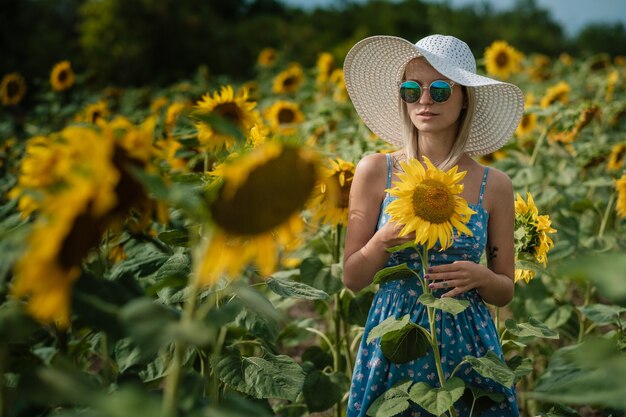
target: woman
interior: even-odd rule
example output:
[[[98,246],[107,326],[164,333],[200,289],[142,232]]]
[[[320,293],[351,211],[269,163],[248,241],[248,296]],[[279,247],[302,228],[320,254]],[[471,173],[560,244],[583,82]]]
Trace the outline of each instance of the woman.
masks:
[[[503,357],[496,329],[484,302],[498,306],[507,305],[514,293],[514,205],[512,184],[507,175],[495,169],[490,169],[473,160],[470,156],[490,153],[502,147],[513,133],[523,114],[523,95],[517,86],[477,75],[474,57],[465,43],[451,36],[431,35],[413,44],[401,38],[386,36],[374,36],[357,43],[345,58],[344,71],[347,90],[358,113],[367,126],[380,137],[401,149],[390,154],[374,154],[364,157],[358,164],[351,188],[349,216],[344,255],[344,284],[354,292],[370,285],[377,270],[407,262],[410,268],[422,271],[417,250],[410,249],[390,255],[386,249],[415,239],[415,234],[399,237],[400,225],[390,221],[385,209],[393,198],[384,191],[391,187],[401,169],[400,162],[413,158],[423,162],[425,156],[443,171],[457,165],[460,171],[467,171],[461,195],[475,212],[467,224],[474,236],[463,235],[455,237],[453,244],[444,251],[430,250],[427,280],[436,296],[462,298],[470,301],[470,306],[457,316],[437,313],[437,332],[446,379],[465,355],[480,357],[490,350]],[[388,317],[409,314],[413,322],[428,328],[426,308],[417,301],[423,290],[416,279],[388,282],[381,285],[372,305],[357,359],[350,392],[347,416],[364,416],[374,400],[397,382],[408,379],[437,385],[432,351],[425,356],[405,364],[390,364],[382,354],[378,342],[366,343],[369,331]],[[466,368],[456,375],[475,386],[504,394],[504,400],[473,411],[473,416],[519,416],[513,387],[505,388]],[[454,404],[458,414],[467,416],[471,406],[460,400]],[[414,404],[404,415],[431,415]],[[487,266],[478,264],[486,246]]]

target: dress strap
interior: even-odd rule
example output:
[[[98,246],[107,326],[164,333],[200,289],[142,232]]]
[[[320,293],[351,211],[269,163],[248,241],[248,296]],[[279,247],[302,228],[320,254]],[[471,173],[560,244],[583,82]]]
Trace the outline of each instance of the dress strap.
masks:
[[[490,167],[486,166],[484,172],[483,179],[481,185],[479,197],[478,204],[482,206],[483,197],[486,184],[487,180],[488,172],[489,172],[489,168]]]
[[[392,167],[392,161],[391,154],[386,154],[387,166],[387,178],[386,189],[390,188],[391,187]]]

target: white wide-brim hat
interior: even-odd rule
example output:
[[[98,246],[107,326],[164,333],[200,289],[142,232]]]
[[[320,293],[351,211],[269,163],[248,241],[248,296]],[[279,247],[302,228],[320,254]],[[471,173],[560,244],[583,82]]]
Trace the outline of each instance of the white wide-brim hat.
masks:
[[[452,36],[432,35],[422,39],[415,44],[401,38],[392,36],[374,36],[366,38],[354,45],[347,55],[344,64],[344,75],[347,91],[357,112],[369,129],[385,141],[400,147],[404,145],[402,135],[403,126],[400,113],[399,88],[407,63],[416,57],[423,56],[439,73],[458,84],[468,87],[472,87],[475,93],[475,106],[474,115],[465,151],[471,155],[484,155],[495,151],[507,143],[521,120],[524,108],[523,94],[517,86],[476,74],[476,64],[473,54],[466,43]]]

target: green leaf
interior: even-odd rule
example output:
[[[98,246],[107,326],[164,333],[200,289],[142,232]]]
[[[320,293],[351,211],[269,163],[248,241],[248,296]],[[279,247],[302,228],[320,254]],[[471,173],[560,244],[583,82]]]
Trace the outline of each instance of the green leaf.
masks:
[[[528,357],[524,358],[516,355],[507,361],[507,365],[513,372],[515,376],[515,382],[519,381],[523,377],[529,374],[533,371],[533,362],[532,358]]]
[[[467,356],[464,358],[472,367],[475,370],[482,376],[491,379],[507,388],[512,386],[514,379],[514,374],[502,360],[492,351],[488,351],[485,356],[478,358],[471,356]]]
[[[246,329],[250,335],[257,337],[271,343],[275,343],[279,333],[279,325],[277,320],[270,316],[266,316],[244,308],[240,313],[235,320],[235,324]]]
[[[120,309],[119,316],[122,323],[126,328],[129,335],[133,340],[142,350],[144,357],[150,356],[158,351],[160,347],[171,341],[171,335],[170,331],[174,323],[176,323],[179,315],[177,311],[170,309],[147,298],[140,298],[130,302]]]
[[[302,391],[305,379],[304,371],[294,360],[284,355],[275,356],[266,352],[264,358],[256,357],[242,357],[231,355],[220,360],[215,367],[221,381],[238,391],[242,392],[256,398],[274,398],[294,401]]]
[[[441,298],[435,298],[432,294],[428,293],[429,294],[423,294],[418,298],[421,303],[430,307],[436,308],[448,313],[452,314],[455,316],[465,310],[469,306],[470,302],[467,300],[462,300],[449,297]]]
[[[410,241],[403,244],[398,245],[385,249],[389,253],[393,253],[397,252],[411,248],[415,250],[417,246],[416,246],[415,242]]]
[[[496,403],[502,402],[506,397],[501,393],[487,391],[483,389],[476,387],[472,386],[468,386],[468,388],[471,392],[475,400],[483,397],[487,397],[491,400]]]
[[[330,376],[316,369],[307,374],[303,388],[303,395],[309,412],[318,412],[326,410],[341,400],[343,394],[343,390],[331,380]]]
[[[269,406],[264,407],[249,398],[234,392],[229,392],[224,398],[220,400],[219,405],[212,405],[204,409],[202,414],[195,414],[189,417],[240,417],[244,416],[265,417],[273,417],[274,415]]]
[[[291,297],[312,300],[324,300],[330,297],[327,293],[305,284],[287,279],[271,277],[265,281],[269,288],[275,293],[283,297],[287,298]]]
[[[173,255],[157,270],[155,279],[158,281],[168,278],[188,279],[187,278],[191,272],[191,260],[187,254],[180,252]]]
[[[9,343],[27,343],[30,337],[40,326],[29,316],[25,312],[18,302],[12,300],[6,301],[0,306],[0,338],[2,344]]]
[[[551,339],[559,339],[559,333],[550,329],[543,323],[531,317],[527,323],[517,323],[512,319],[507,319],[505,322],[505,327],[509,333],[518,337],[533,337]]]
[[[465,388],[465,384],[460,378],[452,377],[440,388],[433,387],[423,382],[418,382],[409,390],[410,399],[430,413],[439,416],[447,411],[463,395]]]
[[[411,315],[407,314],[400,319],[396,319],[395,316],[391,316],[386,319],[382,322],[373,328],[371,330],[367,338],[367,344],[369,344],[375,339],[381,337],[386,333],[392,331],[399,330],[405,327],[409,323]]]
[[[317,257],[310,257],[303,260],[300,266],[300,278],[301,282],[309,286],[316,288],[325,292],[328,294],[334,294],[338,292],[344,287],[340,277],[340,271],[338,271],[336,267],[325,265],[321,259]]]
[[[578,309],[585,317],[599,325],[608,325],[612,324],[619,325],[621,322],[620,315],[626,312],[626,308],[618,306],[601,304],[594,304],[590,305],[578,307]]]
[[[159,233],[158,238],[160,240],[166,244],[170,246],[174,246],[185,247],[188,245],[189,233],[185,230],[168,230],[163,232]]]
[[[401,329],[388,332],[383,335],[380,342],[381,350],[384,355],[390,362],[400,364],[409,362],[425,355],[430,347],[428,332],[416,324],[409,322]]]
[[[364,327],[366,323],[375,294],[374,292],[368,290],[364,290],[351,297],[350,292],[344,292],[342,298],[342,304],[341,313],[343,318],[346,323]]]
[[[380,284],[396,280],[407,279],[417,279],[416,273],[408,267],[409,266],[405,263],[398,265],[384,268],[376,273],[373,279],[373,284]]]
[[[151,274],[158,270],[170,257],[169,255],[156,251],[148,246],[142,246],[139,250],[127,259],[115,265],[111,270],[108,277],[112,280],[117,280],[124,276],[129,276],[135,278],[140,278]]]
[[[302,355],[302,362],[312,362],[316,369],[322,370],[327,367],[333,367],[333,358],[332,354],[324,350],[318,346],[311,346],[304,351]]]
[[[401,381],[392,387],[374,401],[367,411],[367,415],[371,417],[392,417],[405,411],[409,408],[409,396],[408,391],[413,382],[411,381]]]

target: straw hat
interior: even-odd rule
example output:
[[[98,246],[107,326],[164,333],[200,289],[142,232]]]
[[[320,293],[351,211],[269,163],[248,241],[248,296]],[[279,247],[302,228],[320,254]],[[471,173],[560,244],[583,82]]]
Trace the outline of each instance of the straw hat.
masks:
[[[407,63],[417,57],[422,56],[440,73],[454,82],[474,89],[476,106],[467,144],[465,151],[471,155],[482,155],[490,153],[504,146],[514,132],[522,117],[524,106],[523,94],[517,86],[476,74],[476,64],[473,54],[466,43],[452,36],[432,35],[419,40],[415,45],[400,37],[386,36],[371,36],[357,43],[349,52],[344,63],[344,75],[347,91],[360,117],[371,130],[385,141],[400,147],[404,145],[402,137],[402,121],[400,116],[399,87]]]

